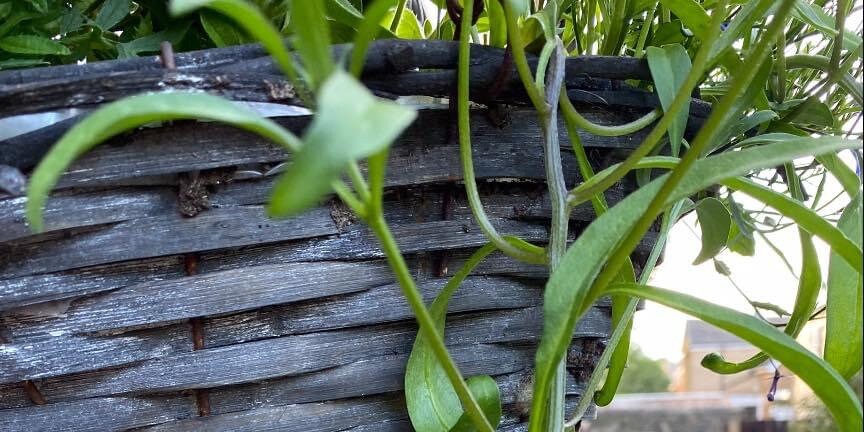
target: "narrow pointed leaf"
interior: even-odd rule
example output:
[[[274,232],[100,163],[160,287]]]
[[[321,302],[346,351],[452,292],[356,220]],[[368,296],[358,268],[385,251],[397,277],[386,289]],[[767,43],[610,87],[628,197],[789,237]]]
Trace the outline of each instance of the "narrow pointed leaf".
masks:
[[[39,232],[42,227],[42,208],[50,191],[60,176],[74,160],[97,145],[114,136],[149,123],[172,120],[189,119],[201,119],[221,122],[256,133],[292,150],[297,148],[299,143],[296,137],[275,123],[229,101],[218,97],[200,93],[175,92],[134,96],[111,103],[96,111],[69,130],[54,146],[35,169],[28,189],[27,216],[33,230]]]
[[[862,274],[833,252],[830,256],[827,299],[827,319],[824,358],[846,378],[849,378],[862,368],[862,339],[864,335],[862,331],[862,288]],[[859,188],[859,193],[846,208],[838,223],[838,228],[854,240],[860,248],[862,241],[862,195]]]
[[[32,35],[16,35],[0,38],[0,51],[4,51],[17,54],[38,55],[68,55],[71,53],[69,49],[60,43],[44,37]]]
[[[449,431],[465,417],[458,397],[441,365],[436,359],[422,332],[419,331],[406,367],[405,382],[405,397],[412,425],[417,432],[428,432]],[[434,320],[438,331],[443,335],[448,304],[452,296],[467,276],[490,254],[497,249],[490,243],[474,252],[459,271],[453,275],[432,303],[430,307],[430,314]],[[492,425],[497,425],[500,418],[500,397],[496,403],[487,398],[495,395],[480,381],[476,383],[480,395],[470,385],[469,378],[469,387]],[[488,409],[498,404],[497,419],[493,410]],[[472,424],[469,419],[466,425]]]
[[[799,344],[790,336],[785,334],[762,320],[688,295],[653,287],[641,285],[616,285],[607,290],[609,294],[624,294],[650,300],[695,317],[735,335],[767,353],[771,357],[776,359],[807,384],[829,409],[840,429],[844,431],[857,431],[862,429],[862,409],[855,393],[840,374],[823,360]]]
[[[276,184],[268,210],[273,216],[289,216],[298,213],[315,204],[331,191],[331,184],[350,162],[367,157],[389,146],[415,118],[416,113],[404,106],[375,98],[364,86],[344,71],[336,70],[319,90],[318,112],[303,139],[303,144],[292,164]]]
[[[691,69],[691,62],[687,51],[679,43],[662,47],[647,47],[646,55],[655,89],[664,110],[668,110],[676,95],[683,85]],[[689,115],[689,100],[678,113],[668,129],[671,151],[672,156],[678,157]]]
[[[730,231],[731,221],[731,217],[727,208],[718,199],[708,197],[697,203],[696,210],[701,232],[702,249],[692,264],[698,265],[714,257],[723,250],[726,245],[727,239]]]
[[[599,217],[583,231],[566,253],[558,270],[551,275],[544,294],[544,330],[536,358],[535,394],[544,394],[555,367],[565,353],[592,283],[618,242],[641,215],[668,176],[664,175],[641,188]],[[789,140],[710,157],[695,162],[669,198],[670,204],[728,178],[745,174],[753,170],[768,168],[808,155],[829,153],[860,146],[858,142],[831,137],[809,138],[804,142]],[[849,257],[854,260],[855,251],[851,250]],[[860,248],[857,255],[860,261]]]

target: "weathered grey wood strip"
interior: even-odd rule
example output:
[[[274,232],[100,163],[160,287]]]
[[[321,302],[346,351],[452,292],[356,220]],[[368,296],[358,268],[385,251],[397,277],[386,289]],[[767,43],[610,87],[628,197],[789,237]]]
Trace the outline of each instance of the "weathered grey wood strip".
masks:
[[[75,195],[54,197],[48,200],[44,213],[45,226],[43,231],[48,232],[70,228],[82,227],[115,222],[167,213],[172,211],[176,212],[176,194],[164,188],[154,189],[136,188],[86,193]],[[25,214],[26,197],[0,200],[0,243],[33,235],[26,223]]]
[[[409,353],[417,327],[412,323],[392,324],[274,338],[197,351],[164,355],[119,369],[91,372],[43,380],[40,387],[47,400],[54,400],[144,392],[149,393],[195,388],[208,388],[314,372],[385,354]],[[473,313],[452,317],[448,327],[446,340],[449,346],[471,345],[506,342],[536,342],[542,325],[540,308],[531,308]],[[602,337],[608,330],[608,316],[603,310],[593,309],[580,323],[575,333],[576,337]],[[8,362],[15,366],[21,362]]]
[[[413,314],[403,296],[398,284],[392,283],[360,291],[323,299],[283,305],[206,320],[207,330],[206,347],[215,347],[234,344],[263,338],[400,321],[413,319]],[[538,306],[542,303],[542,283],[528,284],[508,278],[479,276],[467,278],[451,299],[450,313],[496,309],[511,309]],[[446,284],[447,279],[442,278],[420,282],[419,288],[428,304]]]
[[[250,267],[162,281],[147,282],[126,287],[113,292],[76,302],[74,309],[67,312],[64,317],[47,321],[45,327],[34,325],[29,327],[34,333],[56,331],[79,333],[103,331],[161,324],[208,315],[218,315],[283,303],[295,302],[360,291],[389,283],[393,280],[390,269],[383,263],[318,262],[279,264]]]
[[[180,277],[184,274],[180,259],[176,255],[152,259],[140,260],[111,265],[106,265],[63,272],[20,277],[8,279],[0,279],[0,311],[7,310],[49,301],[93,294],[112,290],[136,283]]]
[[[102,432],[115,431],[148,426],[189,418],[195,410],[194,400],[188,397],[171,395],[155,397],[117,397],[93,398],[6,410],[0,410],[0,430],[9,432],[50,431]]]
[[[92,335],[82,336],[58,331],[37,337],[18,339],[14,342],[0,345],[0,382],[6,383],[24,380],[63,375],[119,366],[192,350],[189,325],[178,324],[156,329],[150,329],[118,335],[98,336]],[[3,399],[2,404],[11,402]]]
[[[366,227],[354,225],[339,235],[271,245],[254,246],[226,253],[217,251],[201,254],[200,269],[207,272],[254,265],[261,265],[282,262],[336,260],[353,260],[381,258],[384,256],[374,236]],[[479,247],[486,244],[488,240],[472,221],[449,220],[390,226],[403,254]],[[531,242],[544,242],[547,236],[546,229],[542,225],[497,218],[490,218],[500,232],[521,237]]]
[[[120,223],[98,231],[86,233],[55,242],[30,244],[13,247],[0,267],[0,271],[7,278],[39,273],[44,273],[128,260],[241,246],[335,234],[337,229],[326,209],[315,209],[293,218],[276,220],[266,217],[263,206],[251,206],[228,209],[215,209],[200,214],[194,218],[184,218],[178,214],[140,218]]]
[[[289,157],[286,151],[250,133],[217,123],[179,122],[169,127],[145,129],[116,138],[86,154],[73,164],[59,182],[58,187],[92,184],[132,177],[175,173],[196,170],[255,163],[280,162]],[[474,112],[472,118],[473,151],[478,178],[513,177],[543,179],[542,156],[536,115],[528,109],[518,109],[511,112],[509,125],[502,129],[489,123],[483,112]],[[394,186],[461,179],[457,145],[449,142],[448,128],[454,127],[446,109],[420,110],[419,117],[396,142],[388,169],[388,186]],[[647,131],[642,130],[633,135],[618,137],[600,137],[589,134],[580,135],[586,147],[629,149],[638,144]],[[626,122],[632,115],[612,114],[608,111],[592,110],[584,113],[589,119],[606,123]],[[273,120],[299,135],[309,122],[309,116],[280,117]],[[577,179],[578,175],[572,155],[566,154],[565,159],[569,179]],[[561,143],[569,143],[562,124]]]

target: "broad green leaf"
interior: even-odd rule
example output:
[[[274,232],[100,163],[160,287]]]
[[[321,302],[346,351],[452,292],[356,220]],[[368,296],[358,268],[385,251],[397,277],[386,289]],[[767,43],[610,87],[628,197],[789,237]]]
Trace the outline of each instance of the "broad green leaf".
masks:
[[[32,55],[69,55],[70,51],[67,47],[60,43],[47,38],[33,35],[17,35],[13,36],[7,36],[0,39],[0,50],[12,53]]]
[[[362,13],[355,8],[348,0],[329,0],[325,2],[328,17],[344,25],[357,29],[364,18]]]
[[[536,377],[534,394],[545,394],[554,369],[565,353],[581,311],[586,308],[585,301],[591,285],[613,250],[620,240],[643,214],[644,210],[660,189],[668,174],[640,188],[599,217],[585,229],[568,250],[561,262],[559,269],[551,274],[544,295],[544,329],[536,360]],[[814,154],[822,154],[860,146],[860,143],[832,137],[819,138],[808,138],[803,142],[789,140],[697,160],[669,197],[669,204],[731,177],[745,174],[753,170],[770,168],[794,159]],[[844,259],[855,260],[856,250],[848,251]],[[817,215],[819,222],[807,221],[816,224],[824,221]],[[844,236],[840,241],[850,242]],[[860,261],[860,248],[856,256]]]
[[[743,256],[753,256],[755,253],[755,242],[754,235],[755,227],[751,218],[734,199],[734,197],[730,194],[728,199],[730,212],[733,223],[730,228],[726,246],[731,251],[739,254]]]
[[[466,381],[471,392],[478,401],[483,412],[489,423],[495,427],[501,422],[502,410],[500,392],[496,382],[489,376],[476,376],[468,378]],[[468,415],[464,413],[450,431],[453,432],[473,432],[477,430]]]
[[[829,37],[836,38],[838,33],[835,19],[829,15],[820,7],[808,1],[802,0],[798,0],[795,4],[793,15],[796,19],[808,24]],[[862,38],[854,32],[846,30],[843,36],[843,44],[845,48],[855,47],[862,42]]]
[[[302,59],[304,67],[308,73],[312,89],[318,89],[330,74],[334,67],[330,52],[330,38],[324,10],[323,0],[304,0],[292,2],[291,15],[292,28],[296,35],[295,45]]]
[[[459,422],[463,412],[458,398],[443,369],[436,359],[422,332],[419,331],[406,367],[405,382],[405,397],[412,425],[418,432],[427,432],[448,431]],[[459,271],[453,275],[432,303],[430,307],[430,314],[435,322],[436,328],[443,336],[448,305],[452,296],[469,274],[490,254],[497,249],[490,243],[474,252]],[[490,401],[475,393],[472,387],[472,392],[492,425],[498,425],[494,413],[489,411]],[[500,419],[500,399],[496,402],[499,407],[498,419]],[[492,392],[482,391],[486,395]]]
[[[299,148],[299,142],[295,136],[275,123],[229,101],[221,98],[201,93],[174,92],[133,96],[106,105],[88,116],[65,134],[52,148],[35,169],[28,188],[27,217],[33,230],[39,233],[43,226],[42,209],[49,193],[61,175],[74,160],[97,145],[114,136],[149,123],[172,120],[189,119],[201,119],[221,122],[256,133],[292,150]]]
[[[664,110],[668,110],[678,92],[684,84],[691,68],[691,61],[685,48],[678,44],[661,47],[647,47],[646,55],[655,89]],[[678,113],[675,119],[670,125],[668,129],[672,156],[678,157],[689,115],[690,102],[688,101]]]
[[[700,251],[692,265],[698,265],[714,257],[724,249],[732,223],[730,213],[720,200],[708,197],[702,200],[697,204],[696,209],[698,219],[701,231],[701,238],[702,246]]]
[[[425,36],[416,16],[411,10],[404,8],[395,33],[398,38],[403,39],[423,39]],[[395,10],[393,11],[389,11],[383,18],[381,22],[383,26],[393,21],[395,16]]]
[[[200,14],[200,22],[207,35],[214,43],[218,47],[224,47],[243,44],[251,42],[248,36],[228,18],[223,15],[203,10]]]
[[[824,358],[845,377],[849,378],[861,369],[862,363],[862,318],[862,288],[862,274],[833,252],[830,258],[828,280],[827,303],[827,317]],[[843,213],[838,223],[838,228],[855,241],[858,246],[862,245],[862,197],[860,187],[859,193],[849,204]]]
[[[711,151],[715,150],[729,143],[729,141],[745,133],[758,126],[776,119],[779,117],[777,113],[771,110],[760,110],[748,115],[733,123],[728,127],[723,137],[717,140],[717,143]]]
[[[705,35],[713,29],[709,29],[711,18],[698,2],[694,0],[660,0],[661,4],[670,10],[696,35],[701,39],[705,39]]]
[[[293,84],[298,85],[298,75],[292,60],[282,41],[281,36],[269,19],[256,8],[241,0],[172,0],[169,6],[169,11],[175,16],[189,13],[197,9],[206,7],[217,11],[229,17],[239,25],[251,36],[262,44],[267,51],[276,61],[282,71],[289,77]]]
[[[649,300],[690,315],[737,336],[763,351],[780,362],[793,373],[805,382],[826,405],[842,431],[857,431],[862,429],[862,409],[855,393],[842,376],[823,360],[796,342],[791,336],[787,335],[760,319],[684,294],[644,285],[615,285],[608,290],[608,294],[624,294]]]
[[[120,58],[132,57],[142,53],[159,51],[162,41],[168,41],[176,45],[182,40],[192,22],[186,21],[175,25],[164,30],[141,37],[125,43],[117,44],[118,54]]]
[[[72,7],[66,10],[60,18],[59,25],[60,26],[59,30],[60,36],[77,30],[82,27],[85,21],[85,18],[77,6],[78,5],[73,5]]]
[[[804,105],[803,110],[799,112],[793,117],[788,119],[789,122],[796,124],[812,125],[830,127],[834,126],[834,117],[830,109],[827,105],[817,99],[811,97],[807,99],[800,99],[790,100],[776,105],[775,110],[779,112],[788,113],[796,110],[800,110],[799,106]]]
[[[375,98],[363,85],[346,73],[337,69],[321,87],[318,99],[318,111],[303,139],[303,144],[290,167],[275,185],[271,201],[268,206],[269,214],[276,216],[289,216],[298,213],[315,204],[331,191],[331,184],[350,162],[369,156],[389,146],[415,118],[416,113],[404,106]]]
[[[652,35],[649,44],[656,47],[659,47],[670,44],[677,44],[684,43],[688,37],[687,31],[680,20],[676,19],[669,22],[660,23]]]
[[[130,13],[132,6],[131,0],[106,0],[102,5],[94,21],[95,25],[104,31],[108,31],[121,22]]]

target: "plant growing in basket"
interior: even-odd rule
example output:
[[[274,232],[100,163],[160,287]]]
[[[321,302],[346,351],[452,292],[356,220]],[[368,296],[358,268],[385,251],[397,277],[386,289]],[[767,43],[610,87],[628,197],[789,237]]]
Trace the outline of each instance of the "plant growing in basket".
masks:
[[[406,399],[413,426],[419,431],[495,430],[502,413],[497,384],[488,376],[463,377],[443,343],[447,302],[466,276],[496,249],[517,260],[549,266],[550,274],[544,293],[544,327],[536,358],[529,430],[558,432],[577,423],[592,401],[604,406],[612,400],[627,360],[631,321],[639,299],[655,301],[701,319],[742,338],[764,351],[746,362],[732,363],[712,354],[702,364],[719,373],[737,373],[775,358],[804,380],[825,403],[843,431],[861,430],[863,409],[846,381],[862,368],[862,231],[861,178],[839,159],[837,152],[861,148],[861,141],[842,137],[845,125],[861,113],[861,35],[846,30],[845,19],[852,6],[838,0],[833,17],[812,3],[791,0],[746,2],[675,0],[649,1],[540,0],[439,1],[439,18],[428,28],[399,1],[379,0],[364,8],[346,0],[293,0],[281,20],[301,61],[297,64],[268,16],[240,0],[174,0],[169,9],[178,16],[203,8],[221,14],[265,47],[306,105],[316,113],[302,138],[224,99],[202,93],[176,92],[139,95],[114,102],[90,115],[66,134],[36,167],[28,189],[27,215],[34,230],[42,228],[42,207],[58,178],[75,158],[114,135],[149,123],[183,119],[220,121],[261,135],[293,152],[293,161],[273,189],[267,211],[274,217],[295,216],[333,192],[375,233],[420,327],[405,376]],[[367,48],[374,37],[397,35],[459,39],[458,91],[450,102],[458,114],[458,137],[464,181],[472,213],[489,241],[457,271],[431,305],[425,305],[383,214],[384,177],[389,145],[416,117],[406,106],[375,98],[357,79],[362,73]],[[696,262],[711,260],[725,248],[747,255],[759,226],[733,198],[733,190],[765,203],[798,226],[803,256],[795,305],[782,331],[764,320],[646,283],[664,242],[661,237],[638,280],[629,256],[649,227],[660,217],[664,234],[683,212],[695,209],[701,222],[703,245]],[[474,176],[469,118],[469,63],[472,40],[506,48],[541,127],[552,218],[548,244],[538,245],[500,234],[485,215]],[[566,57],[578,55],[617,55],[623,53],[646,58],[661,107],[628,124],[611,126],[591,123],[576,110],[563,86]],[[564,410],[564,358],[576,323],[601,296],[613,297],[613,332],[575,412]],[[606,136],[624,135],[647,128],[645,140],[622,162],[595,174],[579,139],[578,130]],[[794,339],[816,310],[822,274],[813,243],[815,236],[832,247],[828,276],[826,348],[821,357],[800,346]],[[835,225],[808,205],[800,177],[813,174],[836,177],[850,202]],[[569,190],[565,187],[557,128],[562,115],[584,182]],[[684,137],[692,91],[701,87],[703,97],[715,102],[710,116],[690,143]],[[568,219],[574,207],[590,200],[598,218],[568,245]],[[635,170],[644,184],[614,207],[607,206],[603,191]],[[331,27],[350,27],[354,45],[349,56],[335,60],[330,56]],[[754,173],[776,168],[786,186],[784,192],[753,179]],[[820,54],[802,44],[814,31],[823,34]],[[694,202],[689,199],[719,184],[723,192]],[[802,169],[793,161],[812,156],[815,161]],[[539,55],[533,71],[526,50]],[[668,155],[656,156],[668,141]],[[358,167],[365,160],[366,176]]]

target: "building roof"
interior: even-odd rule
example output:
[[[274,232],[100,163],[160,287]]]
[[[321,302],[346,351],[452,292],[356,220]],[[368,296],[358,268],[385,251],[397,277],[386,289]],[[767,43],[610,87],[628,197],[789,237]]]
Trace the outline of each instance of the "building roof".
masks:
[[[685,335],[685,339],[691,347],[701,346],[722,347],[749,347],[751,344],[725,331],[704,322],[697,320],[688,320],[686,326]]]

